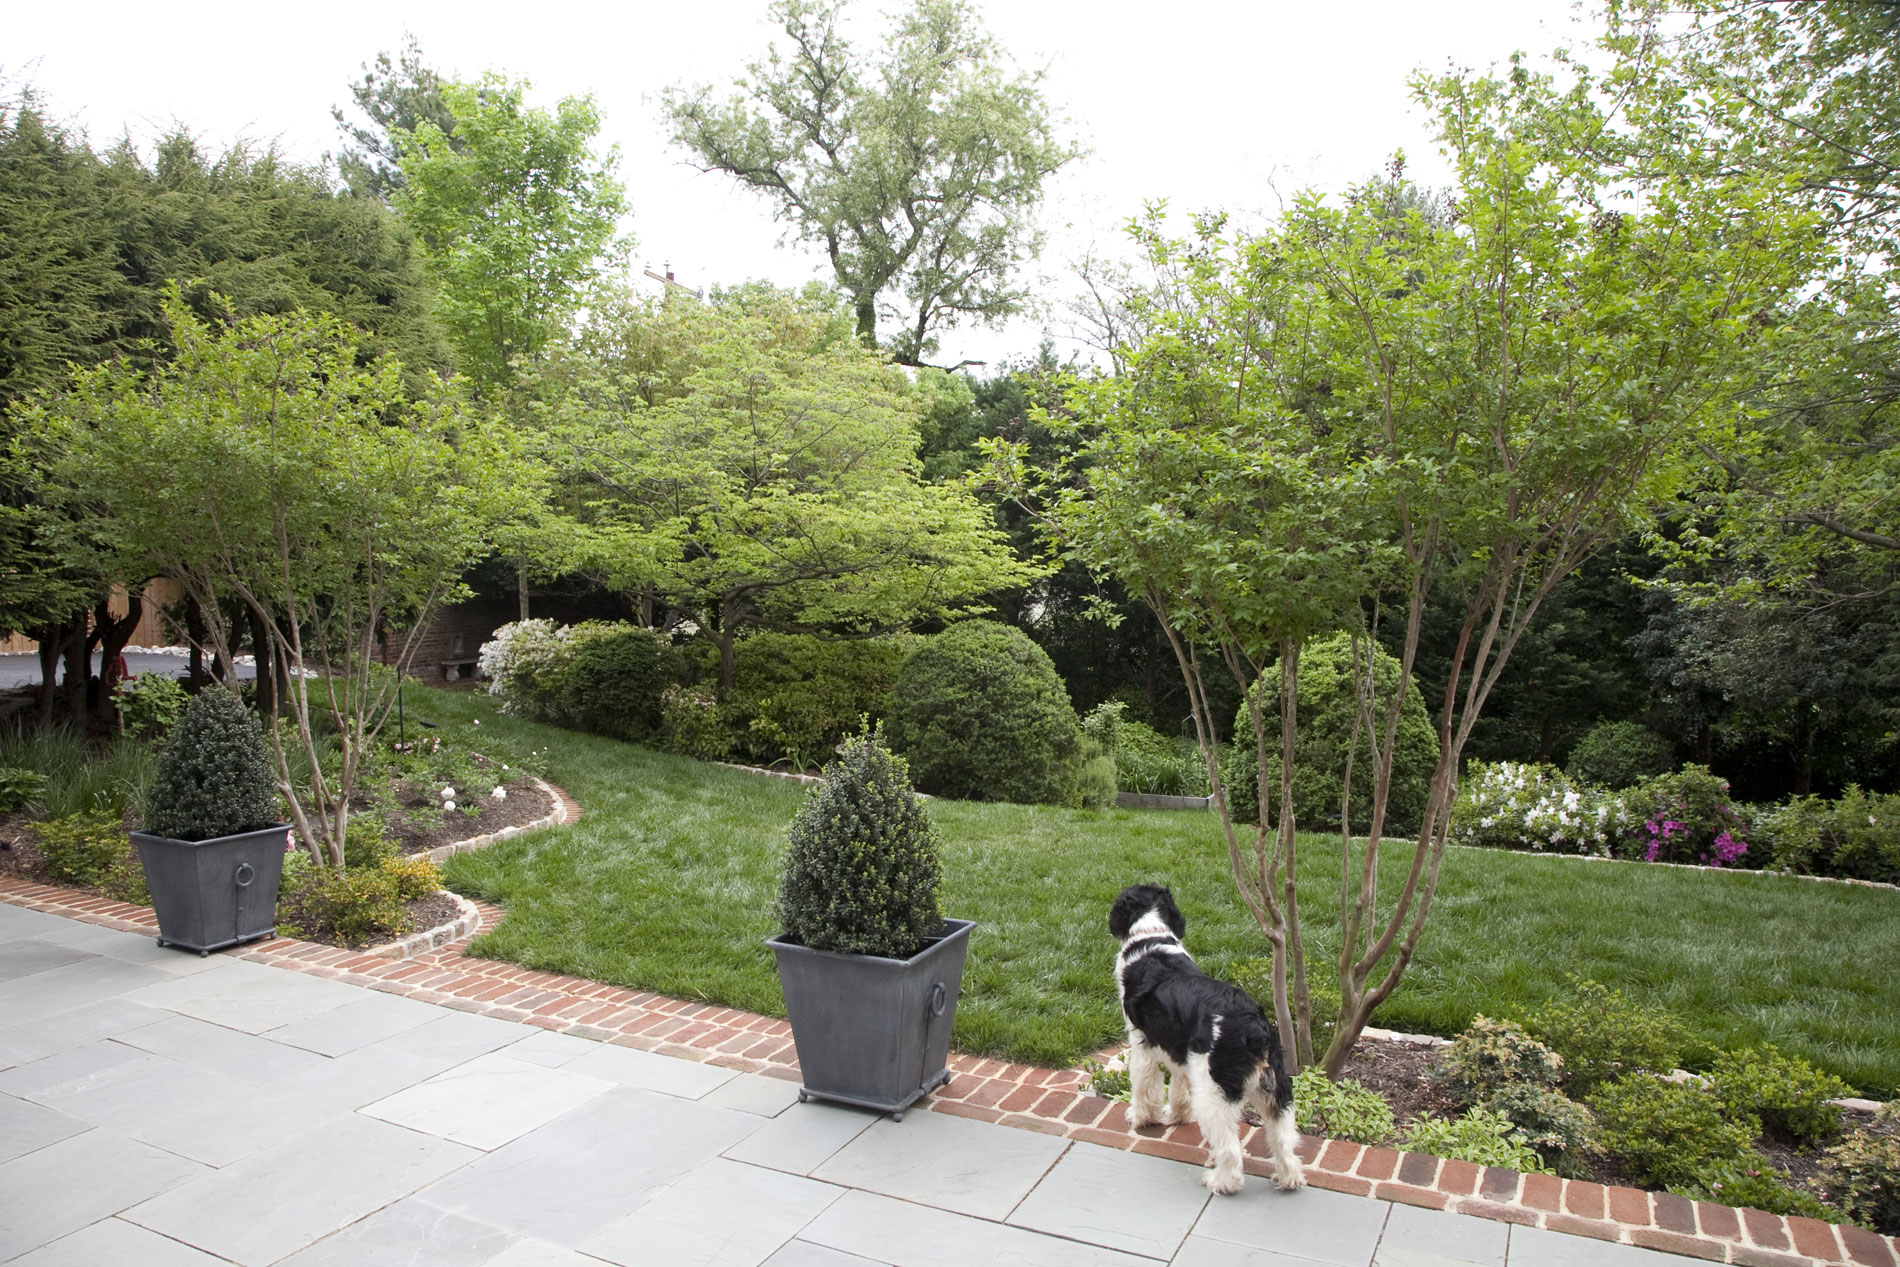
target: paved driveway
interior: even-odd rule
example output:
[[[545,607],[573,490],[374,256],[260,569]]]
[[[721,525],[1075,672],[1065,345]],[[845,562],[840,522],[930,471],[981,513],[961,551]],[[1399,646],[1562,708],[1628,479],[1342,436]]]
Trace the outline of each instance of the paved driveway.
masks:
[[[792,1083],[536,1029],[233,958],[160,950],[148,939],[0,903],[0,1261],[22,1267],[285,1265],[309,1267],[598,1267],[605,1264],[771,1264],[775,1267],[966,1267],[973,1265],[1176,1267],[1620,1267],[1688,1261],[1644,1250],[1314,1189],[1286,1195],[1253,1178],[1239,1197],[1209,1200],[1194,1166],[939,1114],[913,1111],[902,1122],[797,1100]]]

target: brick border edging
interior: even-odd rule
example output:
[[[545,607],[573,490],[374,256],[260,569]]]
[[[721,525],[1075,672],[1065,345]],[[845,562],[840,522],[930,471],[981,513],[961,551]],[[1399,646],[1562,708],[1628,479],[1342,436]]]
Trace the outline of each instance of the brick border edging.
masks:
[[[1547,1175],[1531,1175],[1423,1154],[1301,1136],[1299,1149],[1314,1187],[1752,1267],[1900,1267],[1900,1240],[1861,1229]],[[220,953],[466,1011],[530,1024],[540,1028],[787,1080],[798,1081],[796,1054],[787,1021],[466,955],[461,941],[397,959],[278,937]],[[1081,1070],[1052,1070],[953,1052],[950,1083],[920,1103],[929,1110],[1194,1164],[1207,1161],[1196,1126],[1130,1128],[1125,1105],[1088,1093]],[[153,911],[68,889],[0,877],[0,901],[150,936],[157,930]],[[1272,1174],[1260,1127],[1242,1126],[1248,1174]],[[486,923],[504,914],[490,903],[470,902]]]

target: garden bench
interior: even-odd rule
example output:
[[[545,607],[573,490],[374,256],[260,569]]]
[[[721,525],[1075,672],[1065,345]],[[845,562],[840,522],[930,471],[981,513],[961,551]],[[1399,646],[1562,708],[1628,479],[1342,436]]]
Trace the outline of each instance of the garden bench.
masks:
[[[439,662],[442,675],[445,680],[456,680],[473,677],[479,661],[475,658],[443,660]]]

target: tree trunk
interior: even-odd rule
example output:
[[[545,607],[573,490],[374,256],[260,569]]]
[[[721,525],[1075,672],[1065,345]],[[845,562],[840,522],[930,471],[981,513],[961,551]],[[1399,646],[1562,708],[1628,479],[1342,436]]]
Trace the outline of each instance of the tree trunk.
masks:
[[[260,717],[274,719],[278,712],[277,676],[273,667],[275,660],[274,647],[262,617],[254,611],[247,611],[248,624],[257,666],[257,690],[256,707]]]
[[[142,595],[129,593],[127,615],[117,620],[112,619],[107,600],[101,600],[94,611],[100,636],[101,656],[101,675],[97,699],[94,705],[94,716],[103,723],[117,726],[117,708],[114,696],[115,689],[125,674],[121,656],[143,614]]]
[[[49,624],[30,631],[36,641],[41,677],[37,700],[39,723],[44,726],[52,722],[58,665],[63,639],[63,625]]]
[[[62,651],[65,666],[64,673],[63,694],[66,714],[77,722],[82,722],[87,713],[87,700],[92,681],[87,615],[83,611],[66,624]]]
[[[530,619],[530,600],[527,570],[525,560],[517,559],[517,579],[519,620],[524,621]]]
[[[189,689],[195,693],[209,682],[204,663],[203,645],[207,632],[203,612],[195,596],[187,595],[185,612],[187,637],[189,645],[188,676]]]
[[[858,295],[854,301],[858,338],[867,347],[876,348],[876,326],[875,293]]]

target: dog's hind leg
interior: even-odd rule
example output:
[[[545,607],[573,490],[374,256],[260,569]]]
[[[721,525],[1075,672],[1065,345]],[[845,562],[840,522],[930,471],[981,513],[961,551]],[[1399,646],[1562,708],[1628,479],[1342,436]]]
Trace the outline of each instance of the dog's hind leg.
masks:
[[[1239,1128],[1242,1118],[1242,1103],[1228,1098],[1209,1072],[1209,1056],[1204,1053],[1189,1054],[1184,1079],[1188,1086],[1192,1113],[1211,1158],[1212,1168],[1203,1178],[1203,1183],[1212,1193],[1230,1195],[1239,1191],[1244,1183],[1243,1155],[1239,1140]]]
[[[1128,1114],[1132,1127],[1137,1129],[1164,1120],[1164,1094],[1158,1051],[1147,1043],[1140,1031],[1130,1029],[1126,1061],[1130,1084],[1130,1102]]]
[[[1303,1164],[1297,1152],[1298,1136],[1294,1107],[1291,1102],[1277,1104],[1272,1089],[1272,1072],[1264,1067],[1249,1089],[1248,1100],[1260,1114],[1265,1141],[1275,1170],[1274,1185],[1281,1190],[1293,1190],[1305,1186]]]
[[[1169,1075],[1169,1086],[1166,1113],[1163,1120],[1170,1125],[1184,1124],[1194,1119],[1190,1094],[1191,1082],[1184,1069],[1169,1061],[1164,1063]]]

